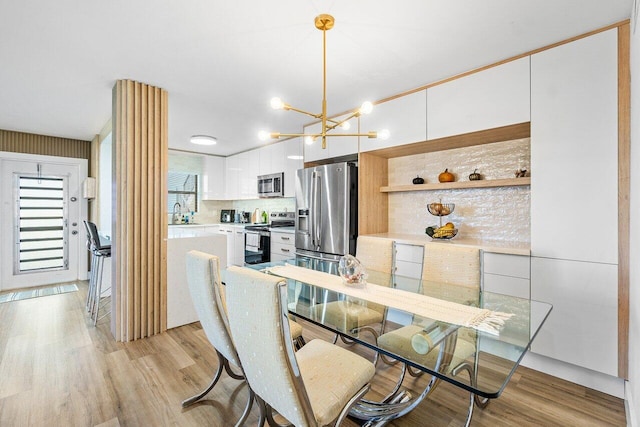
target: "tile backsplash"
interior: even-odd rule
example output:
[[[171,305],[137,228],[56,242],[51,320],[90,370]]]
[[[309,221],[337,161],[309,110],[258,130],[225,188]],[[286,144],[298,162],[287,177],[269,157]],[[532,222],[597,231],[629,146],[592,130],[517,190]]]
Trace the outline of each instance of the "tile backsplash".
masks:
[[[432,215],[427,211],[427,205],[434,202],[455,203],[454,213],[442,218],[443,222],[453,222],[459,230],[458,236],[463,238],[507,241],[530,242],[530,186],[523,187],[504,187],[480,189],[469,189],[399,192],[389,194],[389,233],[424,234],[427,226],[438,224],[439,218]],[[530,138],[516,140],[389,159],[389,186],[410,184],[417,175],[425,179],[425,183],[437,183],[439,174],[447,168],[456,176],[456,181],[468,181],[468,175],[476,169],[486,179],[514,178],[516,169],[529,169],[530,161]]]
[[[252,212],[257,208],[268,212],[279,211],[295,211],[295,198],[269,198],[265,199],[237,200],[217,201],[219,200],[205,200],[201,202],[199,211],[196,215],[196,223],[217,223],[220,219],[220,211],[223,209],[233,209],[237,211],[245,211]]]

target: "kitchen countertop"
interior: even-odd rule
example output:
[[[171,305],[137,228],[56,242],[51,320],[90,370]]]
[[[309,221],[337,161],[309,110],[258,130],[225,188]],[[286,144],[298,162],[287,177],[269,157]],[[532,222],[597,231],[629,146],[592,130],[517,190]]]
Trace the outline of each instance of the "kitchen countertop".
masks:
[[[434,240],[426,235],[420,235],[393,233],[378,233],[376,234],[370,234],[367,236],[391,239],[399,243],[410,244],[423,245],[427,243],[434,244],[447,244],[474,247],[480,248],[486,252],[519,255],[530,256],[530,242],[517,242],[489,240],[474,239],[454,238],[450,240]]]

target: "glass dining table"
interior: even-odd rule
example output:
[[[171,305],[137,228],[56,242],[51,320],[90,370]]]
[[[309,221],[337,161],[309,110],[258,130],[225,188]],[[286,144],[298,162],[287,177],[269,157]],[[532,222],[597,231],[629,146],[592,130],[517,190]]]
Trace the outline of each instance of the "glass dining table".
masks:
[[[432,392],[440,381],[445,381],[469,392],[469,406],[466,423],[470,424],[474,406],[483,407],[491,400],[500,396],[552,309],[548,303],[488,292],[481,289],[427,281],[368,270],[365,284],[349,287],[338,275],[338,263],[331,261],[299,256],[283,261],[247,266],[288,280],[288,309],[290,314],[341,336],[345,342],[355,342],[371,349],[386,363],[399,363],[401,367],[399,379],[392,391],[380,401],[362,400],[352,408],[350,415],[363,421],[363,425],[372,426],[383,425],[411,411]],[[375,334],[365,333],[372,328],[356,328],[348,321],[336,320],[336,315],[327,315],[329,305],[337,303],[343,316],[356,316],[365,308],[381,310],[383,330]],[[428,383],[418,395],[402,388],[405,372],[415,376],[425,374],[430,376]],[[415,292],[398,289],[398,282],[406,289],[408,283]]]

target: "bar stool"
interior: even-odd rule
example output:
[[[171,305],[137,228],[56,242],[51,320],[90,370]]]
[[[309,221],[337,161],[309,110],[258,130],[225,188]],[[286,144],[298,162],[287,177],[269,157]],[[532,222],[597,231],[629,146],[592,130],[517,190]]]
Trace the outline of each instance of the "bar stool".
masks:
[[[100,241],[98,230],[96,224],[89,221],[84,221],[85,225],[87,229],[91,244],[92,258],[90,279],[87,303],[90,314],[96,326],[99,317],[100,303],[103,293],[111,289],[109,287],[103,290],[102,285],[103,269],[104,259],[111,257],[111,245],[103,245]]]

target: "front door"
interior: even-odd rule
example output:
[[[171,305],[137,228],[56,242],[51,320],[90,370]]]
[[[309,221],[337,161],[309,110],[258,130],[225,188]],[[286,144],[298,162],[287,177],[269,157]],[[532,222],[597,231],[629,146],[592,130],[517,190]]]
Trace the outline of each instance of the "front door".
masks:
[[[80,273],[80,247],[86,238],[86,233],[81,234],[80,222],[82,209],[82,201],[79,196],[80,168],[78,164],[57,163],[49,158],[45,161],[21,160],[2,160],[1,184],[2,216],[0,238],[2,290],[38,286],[72,281],[84,278]]]

